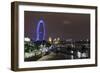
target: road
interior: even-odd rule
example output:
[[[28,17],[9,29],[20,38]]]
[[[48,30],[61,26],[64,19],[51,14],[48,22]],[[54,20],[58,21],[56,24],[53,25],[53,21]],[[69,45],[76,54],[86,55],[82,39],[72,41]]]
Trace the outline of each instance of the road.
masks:
[[[43,58],[38,59],[38,61],[51,60],[61,60],[66,59],[66,56],[64,54],[58,53],[58,54],[51,52],[50,54],[42,57]]]

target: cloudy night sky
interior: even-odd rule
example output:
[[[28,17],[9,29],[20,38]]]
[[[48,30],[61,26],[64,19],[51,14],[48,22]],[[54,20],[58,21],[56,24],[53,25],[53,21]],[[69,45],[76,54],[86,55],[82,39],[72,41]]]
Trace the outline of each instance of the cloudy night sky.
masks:
[[[37,25],[40,19],[42,18],[44,20],[46,33],[45,32],[46,36],[45,34],[45,40],[46,40],[50,37],[54,38],[53,39],[58,37],[63,40],[69,39],[78,40],[90,39],[90,15],[88,14],[78,14],[74,13],[76,14],[72,13],[59,13],[43,12],[37,12],[29,11],[25,11],[24,14],[24,24],[25,22],[24,29],[24,36],[27,37],[31,38],[32,40],[36,40],[36,31]]]

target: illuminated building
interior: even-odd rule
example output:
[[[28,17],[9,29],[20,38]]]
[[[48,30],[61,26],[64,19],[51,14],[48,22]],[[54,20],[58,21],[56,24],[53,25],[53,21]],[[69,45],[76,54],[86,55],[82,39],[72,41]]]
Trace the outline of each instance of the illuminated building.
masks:
[[[54,44],[58,44],[60,40],[59,36],[58,38],[56,38],[53,40]]]
[[[57,39],[58,43],[60,40],[59,36]]]
[[[27,37],[26,38],[25,36],[24,41],[29,42],[31,41],[31,39]]]
[[[50,36],[48,40],[51,44],[52,42],[52,38]]]

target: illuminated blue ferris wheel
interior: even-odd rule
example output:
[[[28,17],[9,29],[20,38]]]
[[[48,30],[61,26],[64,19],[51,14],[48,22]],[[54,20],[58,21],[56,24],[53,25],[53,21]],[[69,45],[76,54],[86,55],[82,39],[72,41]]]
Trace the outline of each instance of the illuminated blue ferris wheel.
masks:
[[[37,35],[36,39],[37,41],[41,41],[45,40],[45,24],[43,20],[44,19],[40,19],[38,22],[37,26],[37,30],[36,31]]]

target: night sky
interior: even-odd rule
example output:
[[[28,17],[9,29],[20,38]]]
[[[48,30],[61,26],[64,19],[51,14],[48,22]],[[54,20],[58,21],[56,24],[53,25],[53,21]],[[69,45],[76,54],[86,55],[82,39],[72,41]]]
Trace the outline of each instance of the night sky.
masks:
[[[58,37],[63,40],[69,39],[78,40],[90,39],[90,15],[88,14],[84,14],[68,13],[61,13],[45,12],[39,12],[29,11],[25,11],[24,14],[24,22],[25,24],[24,29],[25,27],[24,31],[25,31],[24,33],[25,37],[28,37],[33,40],[36,40],[36,31],[37,25],[40,19],[42,18],[44,20],[46,33],[45,32],[46,36],[45,34],[45,40],[46,40],[50,37],[54,38],[53,39]]]

